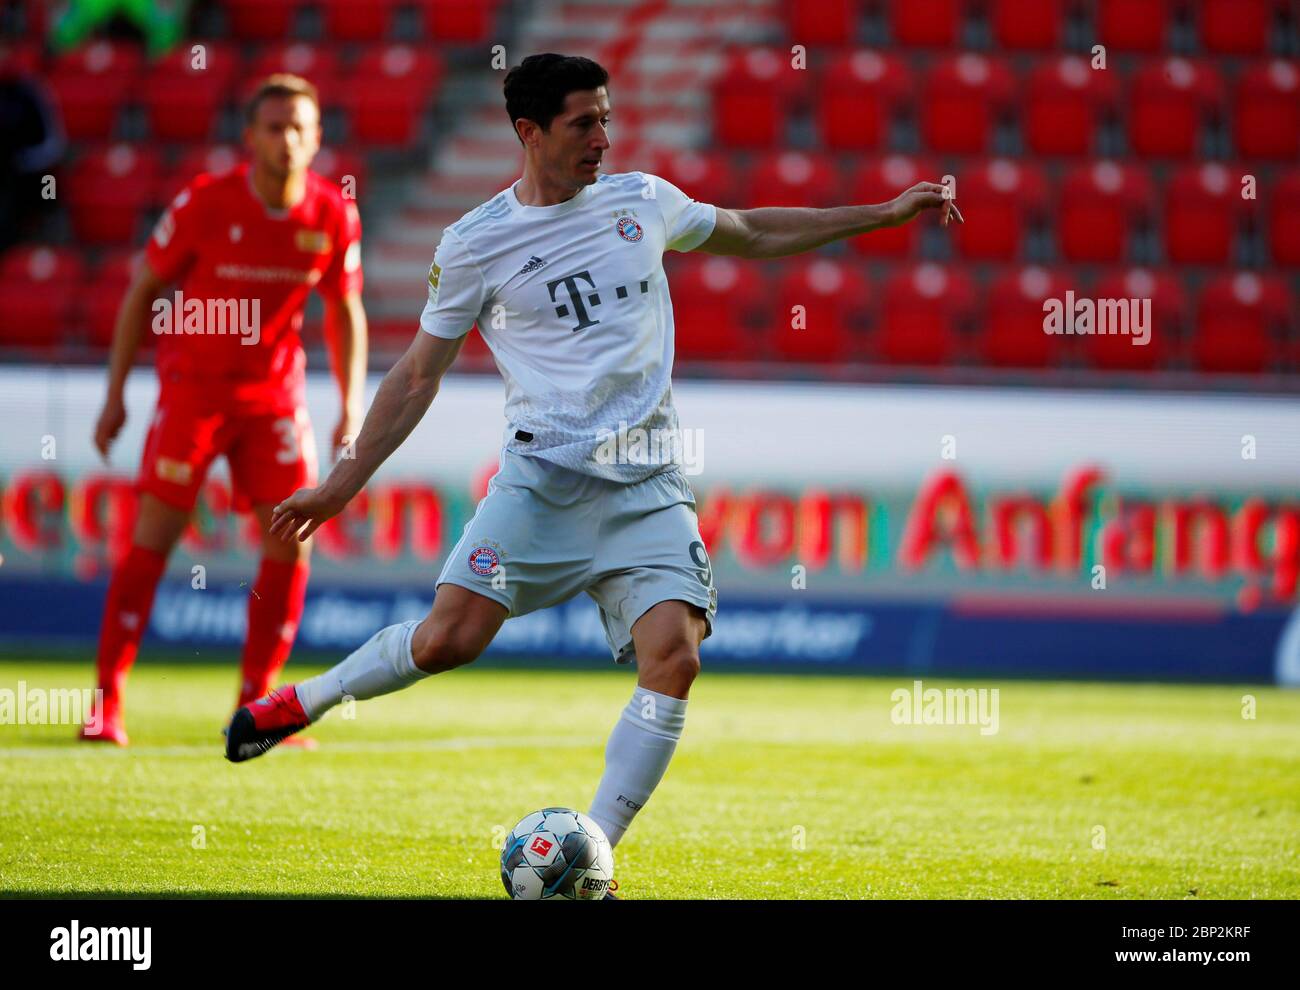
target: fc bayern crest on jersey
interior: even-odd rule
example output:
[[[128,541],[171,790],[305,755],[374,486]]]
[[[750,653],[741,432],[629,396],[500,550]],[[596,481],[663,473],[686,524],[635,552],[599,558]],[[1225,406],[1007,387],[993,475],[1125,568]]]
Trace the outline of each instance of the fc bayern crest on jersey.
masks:
[[[643,237],[643,230],[640,224],[631,216],[623,215],[616,222],[616,229],[620,237],[629,242],[635,243],[640,241]]]
[[[469,566],[472,572],[480,576],[488,576],[495,573],[500,563],[500,556],[496,549],[488,545],[482,545],[473,549],[470,553],[468,559]]]

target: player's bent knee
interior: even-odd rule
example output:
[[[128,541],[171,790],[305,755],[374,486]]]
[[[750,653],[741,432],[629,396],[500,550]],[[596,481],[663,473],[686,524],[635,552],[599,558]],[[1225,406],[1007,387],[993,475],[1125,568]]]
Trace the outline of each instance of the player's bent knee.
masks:
[[[434,623],[426,619],[416,630],[412,638],[412,655],[417,668],[430,673],[444,672],[473,662],[483,651],[477,637],[469,635],[462,630],[439,623]]]
[[[688,642],[681,642],[645,659],[637,658],[646,686],[654,690],[661,690],[656,684],[669,689],[666,693],[676,694],[688,689],[701,672],[701,665],[698,647]]]

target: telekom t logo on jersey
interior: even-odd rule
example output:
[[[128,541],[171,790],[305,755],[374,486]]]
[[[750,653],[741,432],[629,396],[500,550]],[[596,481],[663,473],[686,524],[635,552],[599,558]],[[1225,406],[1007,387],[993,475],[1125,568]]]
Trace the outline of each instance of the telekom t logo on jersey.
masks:
[[[577,316],[578,324],[572,327],[573,333],[601,322],[592,317],[588,307],[594,308],[602,305],[600,295],[589,271],[584,270],[546,283],[550,300],[556,304],[557,317],[566,318],[572,314]],[[619,285],[614,288],[618,300],[626,299],[630,293],[629,286]],[[557,294],[562,286],[568,292],[569,304],[557,301]],[[649,292],[649,280],[641,280],[639,284],[640,295]],[[585,282],[585,287],[579,284]]]

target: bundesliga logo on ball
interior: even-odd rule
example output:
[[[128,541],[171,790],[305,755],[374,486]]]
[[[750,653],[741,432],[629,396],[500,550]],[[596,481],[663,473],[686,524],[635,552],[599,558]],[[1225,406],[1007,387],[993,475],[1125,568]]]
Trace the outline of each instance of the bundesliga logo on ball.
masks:
[[[604,899],[613,877],[612,847],[600,826],[588,816],[568,808],[547,808],[529,815],[519,822],[508,836],[502,849],[501,864],[502,883],[513,900],[539,900],[554,899],[587,900]]]

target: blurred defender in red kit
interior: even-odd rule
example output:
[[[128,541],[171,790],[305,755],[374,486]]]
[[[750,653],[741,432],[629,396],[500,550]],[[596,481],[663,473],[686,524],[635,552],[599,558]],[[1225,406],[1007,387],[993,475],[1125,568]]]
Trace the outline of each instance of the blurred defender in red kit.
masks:
[[[321,144],[319,103],[313,85],[293,75],[274,75],[261,82],[248,106],[244,139],[251,161],[224,175],[201,174],[176,197],[159,221],[119,310],[111,353],[106,400],[95,429],[95,443],[104,458],[125,422],[124,383],[147,327],[156,335],[160,394],[139,470],[139,512],[130,549],[112,574],[98,642],[98,687],[104,692],[99,732],[81,738],[127,744],[121,699],[168,555],[186,528],[210,464],[220,454],[228,460],[238,509],[253,511],[264,534],[260,567],[250,598],[238,706],[267,694],[289,654],[301,616],[308,573],[308,545],[288,544],[266,535],[275,503],[317,480],[315,443],[305,407],[305,357],[299,334],[307,296],[314,287],[325,301],[327,343],[340,394],[342,412],[332,435],[335,452],[355,436],[361,424],[367,353],[366,319],[361,301],[360,224],[356,208],[334,184],[308,169]]]

